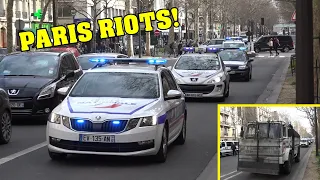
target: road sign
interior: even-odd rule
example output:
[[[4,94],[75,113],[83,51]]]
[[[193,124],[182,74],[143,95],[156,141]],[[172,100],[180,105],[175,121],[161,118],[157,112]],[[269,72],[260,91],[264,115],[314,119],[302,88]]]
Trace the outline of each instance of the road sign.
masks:
[[[294,11],[294,12],[291,19],[292,21],[296,21],[296,11]]]
[[[42,17],[42,13],[41,9],[39,9],[35,12],[30,14],[32,15],[30,16],[37,17],[37,19],[41,19]]]
[[[155,36],[159,36],[160,35],[160,31],[159,30],[155,30],[154,33]]]
[[[19,19],[15,21],[15,28],[19,30],[20,30],[24,29],[25,25],[25,22],[23,20]]]

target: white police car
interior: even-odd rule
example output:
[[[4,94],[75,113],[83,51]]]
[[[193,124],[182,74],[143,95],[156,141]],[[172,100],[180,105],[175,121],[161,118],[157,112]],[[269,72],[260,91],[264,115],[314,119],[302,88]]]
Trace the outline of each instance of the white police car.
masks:
[[[242,50],[247,51],[248,49],[246,45],[243,41],[239,40],[233,40],[225,39],[227,40],[223,42],[222,49],[238,49]]]
[[[186,125],[187,113],[184,94],[176,83],[169,69],[162,67],[168,61],[161,59],[146,59],[118,58],[109,61],[102,59],[91,59],[92,62],[104,62],[105,64],[87,71],[75,84],[69,91],[67,87],[58,90],[58,93],[66,96],[63,102],[53,110],[47,124],[47,138],[49,154],[53,160],[58,160],[64,158],[69,154],[84,154],[107,155],[132,156],[153,155],[158,162],[165,162],[167,155],[167,147],[172,143],[184,144],[186,137]]]
[[[217,53],[220,50],[217,48],[207,48],[205,54],[191,53],[181,55],[173,67],[170,67],[175,78],[180,87],[185,94],[186,97],[195,98],[218,98],[224,101],[229,95],[230,81],[230,77],[228,71],[223,62]],[[194,52],[196,49],[189,47],[185,47],[184,51]]]

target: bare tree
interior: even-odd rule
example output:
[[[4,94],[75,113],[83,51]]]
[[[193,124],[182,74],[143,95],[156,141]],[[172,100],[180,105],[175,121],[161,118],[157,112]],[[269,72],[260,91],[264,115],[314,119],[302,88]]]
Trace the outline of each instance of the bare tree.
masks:
[[[305,118],[307,118],[308,119],[311,126],[314,127],[315,127],[315,112],[313,107],[297,107],[297,111],[298,110],[304,113],[305,113]]]
[[[126,35],[127,45],[127,54],[128,56],[132,56],[134,55],[133,44],[133,36],[131,35]],[[132,0],[125,0],[125,13],[128,14],[133,13],[131,12],[132,4]]]
[[[154,0],[142,0],[143,8],[146,11],[153,11],[154,9]],[[146,56],[150,56],[151,55],[150,48],[151,41],[150,32],[146,32]]]
[[[44,3],[44,6],[42,10],[42,16],[39,23],[39,28],[42,28],[42,25],[46,15],[49,5],[51,4],[52,0],[41,0],[41,4],[43,5]]]
[[[73,9],[79,14],[83,15],[83,16],[92,20],[93,26],[93,32],[92,47],[92,51],[95,52],[96,52],[96,39],[97,25],[97,21],[101,13],[107,10],[107,8],[113,7],[117,0],[90,0],[89,2],[86,0],[80,0],[76,1],[72,0],[73,1],[68,0],[64,0],[63,2],[64,5],[69,7]],[[92,7],[92,13],[88,13],[87,9],[88,7]]]
[[[13,50],[13,28],[12,26],[13,20],[12,21],[13,16],[13,4],[14,4],[13,0],[9,0],[7,4],[7,10],[6,8],[7,16],[7,45],[7,49],[8,53],[11,53]]]

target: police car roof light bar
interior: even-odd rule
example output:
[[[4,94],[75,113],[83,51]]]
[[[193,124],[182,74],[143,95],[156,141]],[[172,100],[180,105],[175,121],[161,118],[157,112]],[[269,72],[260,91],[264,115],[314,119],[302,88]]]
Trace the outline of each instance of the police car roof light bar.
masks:
[[[108,64],[127,64],[134,63],[138,64],[138,63],[142,64],[155,65],[157,70],[158,66],[165,66],[165,65],[167,62],[167,60],[162,58],[154,57],[156,58],[119,58],[105,59],[105,61],[91,60],[89,61],[92,62],[98,62],[98,64],[94,67],[96,68],[101,67]]]
[[[217,53],[221,50],[218,48],[217,48],[208,47],[206,50],[207,53]]]
[[[183,51],[188,52],[194,52],[195,50],[195,48],[193,47],[185,47],[184,46]]]

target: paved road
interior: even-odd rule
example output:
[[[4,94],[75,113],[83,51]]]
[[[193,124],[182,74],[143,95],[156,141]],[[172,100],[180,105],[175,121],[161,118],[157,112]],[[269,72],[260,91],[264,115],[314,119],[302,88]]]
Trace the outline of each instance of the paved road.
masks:
[[[113,180],[127,180],[127,178],[141,180],[162,180],[166,179],[175,180],[194,180],[198,177],[217,151],[216,142],[216,121],[217,123],[216,106],[217,102],[193,101],[189,101],[188,106],[187,143],[183,146],[174,146],[170,150],[166,164],[155,164],[149,161],[148,158],[124,158],[93,156],[84,156],[78,157],[72,156],[67,162],[52,162],[48,156],[46,146],[42,144],[45,140],[45,125],[25,123],[20,123],[13,127],[13,137],[10,144],[0,146],[0,180],[54,180],[58,179],[79,180],[84,180],[93,179],[100,180],[104,179]],[[254,103],[270,81],[273,75],[284,61],[287,58],[255,58],[254,67],[253,78],[251,82],[232,82],[230,97],[225,103]],[[169,65],[173,65],[174,61],[170,61]]]
[[[283,175],[277,176],[268,175],[254,174],[243,172],[237,172],[237,163],[238,161],[237,156],[230,156],[226,157],[222,157],[221,160],[221,180],[272,180],[270,179],[277,180],[296,180],[293,178],[295,174],[293,173],[287,176]],[[301,160],[303,159],[309,149],[310,148],[301,148]],[[298,166],[302,163],[302,161],[298,164],[294,164],[293,167],[292,172],[299,170],[297,169],[302,167]]]

